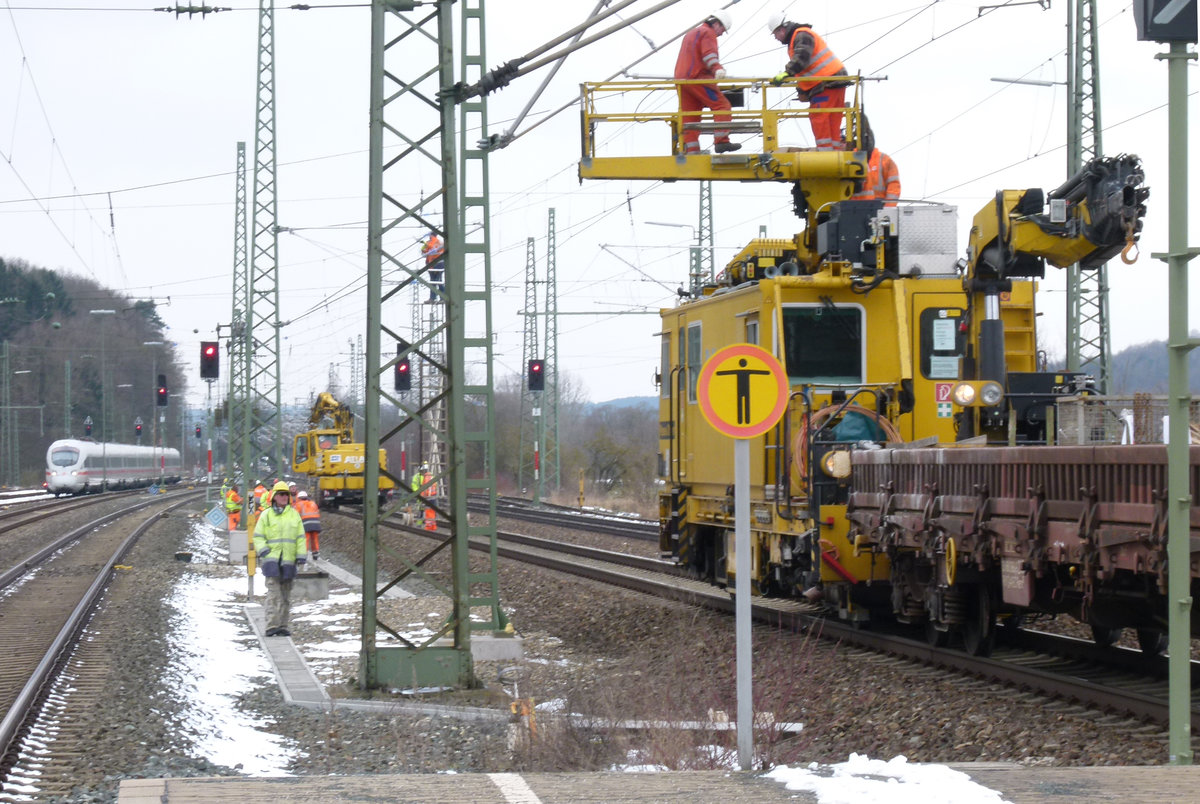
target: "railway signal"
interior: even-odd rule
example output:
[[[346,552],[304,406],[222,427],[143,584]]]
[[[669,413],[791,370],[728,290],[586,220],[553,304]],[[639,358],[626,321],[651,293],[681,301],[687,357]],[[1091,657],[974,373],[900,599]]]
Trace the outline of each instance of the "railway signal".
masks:
[[[529,391],[544,391],[545,385],[545,361],[541,359],[528,360],[527,375],[527,387]]]
[[[159,407],[166,407],[168,404],[168,390],[165,374],[159,374],[157,378],[156,395],[156,405]]]
[[[139,440],[142,434],[142,430],[143,426],[140,421],[135,424],[135,435]]]
[[[195,436],[198,441],[202,438],[202,428],[200,424],[195,425]]]
[[[201,344],[200,367],[200,377],[203,379],[219,379],[219,344],[215,341],[203,341]]]
[[[1134,18],[1138,41],[1197,43],[1198,17],[1196,0],[1136,0],[1133,4]]]
[[[93,422],[90,416],[85,418],[85,436],[90,437],[92,433],[92,426]]]
[[[411,390],[411,363],[409,357],[405,356],[399,358],[395,365],[394,372],[394,390],[398,392],[406,392]],[[398,354],[402,353],[407,347],[407,344],[401,343],[397,343],[397,350]]]

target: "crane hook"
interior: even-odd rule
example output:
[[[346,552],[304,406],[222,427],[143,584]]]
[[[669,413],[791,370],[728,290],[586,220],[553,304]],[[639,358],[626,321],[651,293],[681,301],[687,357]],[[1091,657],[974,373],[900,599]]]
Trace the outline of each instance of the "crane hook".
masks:
[[[1140,255],[1140,250],[1139,250],[1131,232],[1127,233],[1126,244],[1121,253],[1121,258],[1124,263],[1128,265],[1134,264]],[[1130,255],[1132,251],[1132,258]]]

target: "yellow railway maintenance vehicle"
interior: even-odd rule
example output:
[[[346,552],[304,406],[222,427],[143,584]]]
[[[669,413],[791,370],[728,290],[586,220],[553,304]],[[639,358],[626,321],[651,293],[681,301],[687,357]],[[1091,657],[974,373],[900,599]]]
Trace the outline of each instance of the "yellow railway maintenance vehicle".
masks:
[[[1039,189],[1001,191],[974,215],[965,257],[957,248],[957,210],[947,205],[850,201],[863,176],[858,95],[845,110],[850,141],[845,151],[817,151],[784,147],[778,139],[781,120],[808,112],[770,109],[765,81],[748,81],[736,87],[762,98],[758,109],[734,111],[733,132],[763,136],[759,152],[683,155],[680,132],[689,125],[711,132],[716,124],[683,119],[678,112],[629,114],[604,109],[604,101],[622,97],[633,109],[653,106],[638,94],[674,92],[675,82],[627,82],[584,85],[582,178],[790,181],[803,230],[792,237],[752,240],[722,270],[661,316],[660,437],[660,552],[711,582],[734,587],[733,441],[710,427],[701,415],[696,385],[704,360],[726,345],[749,342],[766,348],[785,366],[791,391],[786,412],[776,428],[750,441],[751,589],[760,594],[799,595],[826,603],[847,619],[865,622],[876,612],[926,626],[935,642],[957,630],[974,653],[987,651],[996,613],[1002,602],[1037,610],[1043,591],[1011,596],[1003,589],[999,541],[959,538],[965,552],[947,557],[956,544],[945,529],[980,533],[990,512],[968,506],[969,488],[950,501],[935,494],[865,496],[855,510],[852,494],[881,491],[853,486],[860,454],[927,445],[1031,445],[1047,443],[1047,411],[1064,395],[1087,392],[1084,374],[1038,370],[1034,292],[1046,264],[1094,268],[1135,246],[1148,193],[1137,156],[1093,160],[1074,178],[1048,194]],[[670,156],[598,155],[600,127],[608,123],[649,123],[640,130],[670,137]],[[1089,586],[1064,609],[1087,621],[1089,606],[1099,605],[1094,586]],[[996,462],[986,447],[958,447],[978,468]],[[1049,572],[1060,588],[1080,574],[1064,560]],[[962,515],[951,524],[931,525],[943,506]],[[888,467],[876,467],[872,483],[889,484]],[[920,451],[936,464],[945,448]]]
[[[316,479],[316,501],[320,507],[336,509],[342,503],[362,503],[365,484],[364,475],[364,444],[354,440],[353,415],[350,407],[338,401],[327,391],[318,395],[309,417],[311,429],[294,436],[292,468],[296,472],[305,474]],[[388,476],[380,474],[378,495],[383,499],[394,490],[395,484]],[[387,465],[385,450],[379,449],[380,469],[386,469]]]

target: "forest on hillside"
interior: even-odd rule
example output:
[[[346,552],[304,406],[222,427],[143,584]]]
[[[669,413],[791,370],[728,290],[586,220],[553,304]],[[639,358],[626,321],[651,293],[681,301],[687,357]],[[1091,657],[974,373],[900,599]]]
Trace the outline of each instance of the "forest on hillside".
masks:
[[[93,438],[135,443],[135,419],[143,420],[142,444],[150,445],[158,411],[166,414],[161,430],[177,436],[185,422],[179,405],[155,408],[157,375],[165,375],[170,396],[181,400],[187,381],[154,303],[110,291],[93,280],[30,265],[22,260],[0,258],[0,439],[7,445],[0,453],[0,485],[16,485],[19,470],[21,485],[40,485],[46,449],[55,439],[84,436],[90,418]],[[16,456],[17,466],[10,465],[9,456]]]
[[[86,420],[91,419],[91,438],[137,444],[135,421],[143,421],[142,444],[150,445],[158,413],[166,414],[158,443],[183,450],[184,466],[194,470],[204,465],[200,448],[211,436],[218,472],[226,458],[226,376],[213,385],[214,411],[186,406],[187,367],[153,303],[109,291],[91,280],[36,267],[20,260],[0,260],[0,402],[0,486],[36,486],[42,484],[46,449],[55,439],[86,437]],[[657,439],[657,408],[647,405],[617,408],[590,404],[570,376],[559,377],[559,430],[538,434],[542,456],[553,456],[553,463],[539,467],[543,495],[569,501],[577,500],[582,479],[586,500],[620,505],[624,500],[647,505],[653,500]],[[534,475],[532,422],[520,375],[499,378],[494,393],[497,483],[503,493],[533,495],[539,486]],[[286,446],[307,426],[308,408],[297,407],[281,411]],[[384,443],[397,473],[402,442],[409,456],[419,455],[413,427]],[[165,409],[155,406],[155,387],[159,373],[166,377],[171,402]],[[400,421],[398,409],[386,404],[381,412],[383,433],[391,432]],[[335,388],[287,389],[287,398],[329,390],[342,399],[343,389]],[[468,408],[469,428],[484,426],[487,411]],[[217,422],[202,442],[194,440],[195,424]],[[558,479],[561,493],[545,481]]]
[[[1165,395],[1168,389],[1168,352],[1166,341],[1155,341],[1131,346],[1114,354],[1112,358],[1112,395],[1131,395],[1136,392]],[[1200,350],[1192,350],[1189,354],[1189,387],[1193,394],[1200,393]],[[1193,339],[1198,335],[1193,333]]]

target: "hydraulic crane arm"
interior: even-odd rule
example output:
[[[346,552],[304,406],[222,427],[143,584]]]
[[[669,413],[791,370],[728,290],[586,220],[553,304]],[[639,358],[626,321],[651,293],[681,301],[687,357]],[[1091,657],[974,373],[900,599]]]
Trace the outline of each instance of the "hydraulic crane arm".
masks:
[[[963,280],[968,299],[971,339],[975,353],[964,370],[963,379],[989,381],[1007,388],[1008,372],[1002,304],[1004,295],[1012,290],[1012,279],[1043,277],[1046,261],[1060,268],[1077,264],[1084,269],[1096,269],[1120,251],[1127,264],[1134,261],[1127,256],[1139,237],[1149,192],[1138,156],[1123,155],[1092,160],[1061,186],[1047,194],[1040,189],[1002,191],[974,216]],[[979,427],[998,426],[1005,412],[994,407],[981,420]]]
[[[1045,260],[1060,268],[1078,263],[1084,269],[1099,267],[1117,253],[1135,243],[1140,232],[1149,190],[1142,186],[1144,178],[1139,157],[1131,155],[1093,159],[1063,185],[1047,194],[1040,189],[1000,191],[994,202],[981,209],[974,218],[968,250],[968,282],[982,281],[984,291],[990,280],[1002,280],[1012,277],[1043,277]]]
[[[316,429],[329,430],[337,430],[340,443],[350,443],[354,442],[353,421],[353,413],[347,405],[338,401],[329,392],[322,392],[318,396],[310,413],[308,423]]]

